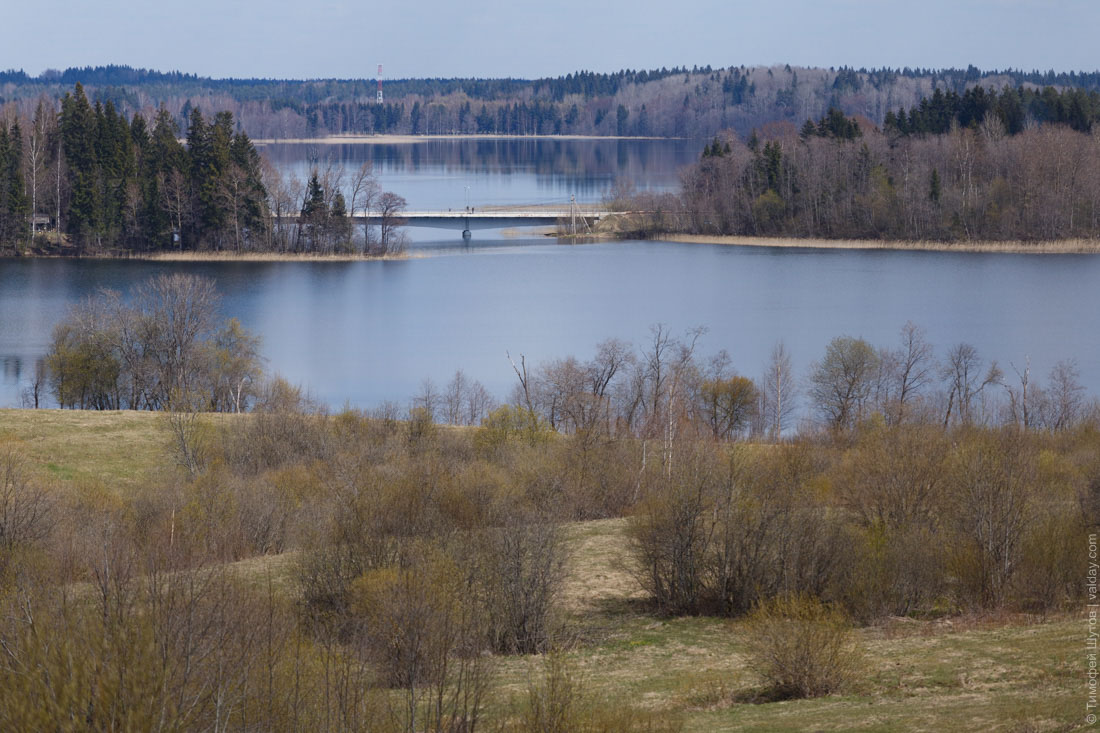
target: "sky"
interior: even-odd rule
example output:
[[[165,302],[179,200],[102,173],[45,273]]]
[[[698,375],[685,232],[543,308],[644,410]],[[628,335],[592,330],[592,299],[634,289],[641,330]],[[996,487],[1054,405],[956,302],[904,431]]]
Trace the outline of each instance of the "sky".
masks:
[[[195,0],[171,4],[158,0],[40,0],[10,4],[3,13],[6,32],[0,48],[0,69],[22,69],[35,76],[45,69],[116,64],[216,77],[315,78],[373,78],[380,62],[387,78],[434,77],[538,77],[563,75],[576,70],[608,71],[679,66],[772,65],[935,68],[962,67],[1094,71],[1100,68],[1094,36],[1100,27],[1100,3],[1095,0],[767,0],[683,0],[659,3],[648,0],[558,0],[536,3],[525,0],[370,0]]]

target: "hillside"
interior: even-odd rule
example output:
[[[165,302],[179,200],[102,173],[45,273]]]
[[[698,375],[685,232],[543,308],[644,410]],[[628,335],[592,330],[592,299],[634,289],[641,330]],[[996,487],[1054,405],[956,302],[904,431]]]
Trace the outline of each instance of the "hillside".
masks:
[[[975,86],[998,90],[1008,87],[1100,90],[1100,73],[962,69],[875,69],[731,66],[726,68],[701,67],[595,73],[583,71],[546,79],[400,79],[384,81],[385,104],[375,104],[376,82],[372,79],[281,80],[267,79],[213,79],[177,72],[164,73],[120,66],[50,71],[34,78],[21,71],[0,72],[0,104],[13,103],[28,117],[39,97],[58,98],[80,81],[95,101],[111,101],[122,114],[151,113],[164,104],[183,130],[193,106],[208,112],[230,111],[252,138],[297,138],[339,134],[559,134],[708,137],[725,128],[744,134],[774,122],[800,125],[808,118],[817,119],[832,106],[880,126],[890,110],[913,107],[936,89],[960,94]]]
[[[630,571],[625,519],[573,522],[564,528],[569,561],[562,591],[565,647],[559,658],[580,688],[583,705],[614,710],[640,709],[665,721],[680,721],[684,731],[765,730],[1055,731],[1072,729],[1085,719],[1083,618],[1071,612],[1040,616],[997,614],[926,620],[892,618],[857,630],[857,640],[864,654],[859,680],[843,694],[816,699],[769,702],[759,680],[746,664],[746,627],[743,621],[706,617],[667,617],[653,612]],[[54,492],[100,495],[100,501],[142,511],[133,491],[159,466],[165,477],[170,437],[162,416],[145,413],[101,413],[1,410],[0,444],[17,445],[41,475],[50,477]],[[528,689],[544,673],[542,656],[496,655],[487,719],[495,722],[514,713]],[[256,556],[230,565],[237,576],[282,595],[294,595],[297,552]],[[242,416],[223,416],[224,420],[247,420]]]

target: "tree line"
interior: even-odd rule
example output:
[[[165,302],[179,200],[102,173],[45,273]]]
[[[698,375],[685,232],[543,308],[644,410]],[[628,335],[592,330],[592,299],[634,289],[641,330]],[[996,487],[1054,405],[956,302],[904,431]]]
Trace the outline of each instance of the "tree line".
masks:
[[[174,118],[163,106],[150,119],[137,112],[128,120],[111,102],[91,104],[80,83],[60,100],[59,112],[42,97],[30,118],[9,114],[0,118],[0,246],[18,252],[36,249],[62,253],[185,251],[201,250],[389,253],[403,246],[399,215],[405,204],[401,196],[381,191],[368,165],[347,180],[331,171],[313,170],[308,184],[286,177],[265,161],[228,111],[208,119],[198,107],[190,108],[184,141]],[[381,205],[381,225],[352,228],[350,214],[372,210]]]
[[[945,92],[939,88],[908,111],[903,108],[887,112],[882,126],[886,132],[901,135],[946,134],[955,126],[978,128],[988,117],[997,119],[1009,135],[1019,134],[1030,124],[1054,124],[1065,125],[1079,132],[1089,132],[1096,121],[1100,120],[1100,91],[1075,88],[1059,90],[1049,86],[1042,89],[1004,87],[1001,91],[975,86],[959,94],[953,90]]]
[[[1044,97],[1076,90],[1082,99],[1061,114],[1068,120],[1080,119],[1080,101],[1091,105],[1100,86],[1095,73],[1022,72],[1017,70],[813,68],[781,65],[772,67],[680,67],[600,73],[582,71],[545,79],[399,79],[385,82],[386,104],[375,105],[373,79],[322,80],[208,79],[176,72],[164,73],[120,66],[73,69],[32,77],[17,71],[0,74],[5,94],[0,103],[12,103],[28,118],[39,96],[58,98],[77,81],[90,88],[93,101],[114,103],[115,109],[130,117],[139,112],[151,118],[160,105],[169,110],[180,129],[188,128],[191,108],[202,103],[229,112],[253,138],[295,138],[337,134],[570,134],[683,136],[708,138],[726,128],[744,134],[774,122],[802,123],[808,117],[818,118],[832,107],[882,126],[888,114],[899,119],[898,108],[920,111],[923,99],[961,97],[975,90],[1003,97],[1009,128],[1049,117]],[[935,125],[938,118],[921,116],[915,126]]]
[[[593,439],[618,436],[670,444],[682,424],[715,440],[780,440],[798,433],[847,433],[872,418],[891,426],[914,423],[954,428],[1014,426],[1026,430],[1063,431],[1100,419],[1100,401],[1090,400],[1073,359],[1058,360],[1044,378],[1033,372],[1029,357],[1003,367],[963,341],[939,355],[920,327],[910,322],[901,327],[897,345],[880,347],[851,336],[835,337],[805,375],[795,374],[788,349],[778,341],[763,372],[755,378],[738,373],[725,349],[704,358],[700,348],[707,329],[695,328],[678,337],[662,324],[651,327],[651,340],[639,348],[618,339],[602,341],[591,359],[564,358],[537,365],[512,360],[518,382],[505,403],[460,370],[441,388],[428,379],[410,402],[411,413],[434,424],[499,426],[505,433],[530,421],[553,432]],[[62,408],[111,410],[130,409],[243,412],[254,404],[263,381],[258,339],[233,320],[217,323],[218,295],[210,279],[180,274],[152,278],[125,295],[107,289],[76,306],[55,328],[45,364],[28,390],[28,405],[45,405],[48,394]],[[380,408],[396,420],[400,408],[390,403]]]
[[[706,146],[699,162],[684,172],[680,195],[647,195],[612,203],[617,209],[638,212],[622,225],[631,234],[680,231],[697,233],[844,239],[931,240],[939,241],[1096,239],[1100,234],[1100,179],[1095,175],[1100,159],[1100,137],[1055,122],[1009,134],[995,113],[987,115],[980,124],[951,127],[948,132],[903,135],[894,130],[881,130],[832,110],[816,122],[807,120],[800,133],[792,124],[753,132],[746,141],[728,133]]]

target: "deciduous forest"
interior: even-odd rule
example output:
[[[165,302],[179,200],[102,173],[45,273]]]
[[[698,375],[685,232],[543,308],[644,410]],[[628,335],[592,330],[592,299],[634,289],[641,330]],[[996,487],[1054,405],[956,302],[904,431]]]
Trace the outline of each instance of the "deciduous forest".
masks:
[[[0,72],[0,103],[13,103],[28,117],[41,94],[56,99],[79,81],[101,105],[110,100],[122,114],[149,113],[164,105],[181,129],[186,129],[194,106],[229,111],[252,138],[298,138],[337,134],[562,134],[709,137],[726,128],[744,135],[768,122],[787,121],[799,125],[807,118],[818,118],[832,106],[881,126],[888,112],[915,106],[935,92],[961,94],[976,87],[999,92],[1006,87],[1023,94],[1046,87],[1081,90],[1089,119],[1096,119],[1100,77],[1095,73],[1064,73],[1010,70],[948,69],[874,69],[785,67],[703,67],[621,71],[609,74],[581,71],[547,79],[385,79],[385,104],[375,104],[375,83],[371,78],[314,80],[210,79],[177,72],[167,73],[117,66],[48,71],[34,78],[21,71]],[[1043,109],[1025,105],[1024,118],[1045,121]]]
[[[835,108],[801,126],[771,125],[743,140],[732,134],[720,135],[705,146],[699,162],[683,174],[681,194],[625,196],[613,206],[638,213],[624,229],[627,233],[644,235],[675,231],[699,233],[837,239],[973,241],[1096,239],[1100,233],[1100,140],[1073,110],[1078,109],[1078,93],[1032,95],[1030,100],[1050,110],[1051,123],[1019,125],[1019,95],[1008,90],[1003,94],[936,95],[907,111],[891,112],[883,130],[847,117]]]

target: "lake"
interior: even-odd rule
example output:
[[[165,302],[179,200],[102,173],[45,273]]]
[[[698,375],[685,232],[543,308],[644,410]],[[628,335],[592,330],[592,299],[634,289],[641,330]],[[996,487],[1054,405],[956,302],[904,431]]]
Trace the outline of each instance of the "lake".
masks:
[[[631,181],[638,189],[663,191],[677,188],[680,169],[696,160],[703,145],[697,141],[678,140],[502,138],[498,139],[430,139],[416,143],[369,143],[347,144],[317,143],[275,143],[258,147],[283,172],[306,182],[312,168],[342,170],[350,177],[364,162],[370,162],[382,188],[405,196],[410,210],[462,209],[468,204],[472,206],[534,204],[567,205],[572,195],[581,203],[599,203],[617,180]]]
[[[427,229],[417,233],[407,260],[339,263],[155,263],[126,261],[0,260],[0,406],[19,406],[22,388],[47,349],[51,330],[70,306],[102,287],[124,290],[158,272],[182,271],[213,277],[222,296],[221,310],[261,335],[268,369],[308,388],[314,397],[336,409],[346,403],[366,409],[388,399],[405,405],[427,377],[442,386],[459,368],[505,399],[516,380],[506,354],[525,355],[530,363],[571,355],[588,359],[599,341],[613,336],[643,345],[653,324],[664,323],[677,334],[698,325],[709,329],[700,346],[705,354],[726,348],[740,373],[758,377],[776,340],[784,339],[801,374],[822,354],[828,341],[838,335],[860,336],[879,346],[895,346],[901,326],[909,319],[925,328],[939,355],[961,340],[974,344],[985,359],[996,358],[1009,376],[1029,358],[1033,374],[1042,381],[1056,360],[1075,357],[1089,392],[1100,393],[1100,345],[1094,335],[1100,328],[1100,257],[1081,255],[1031,255],[760,248],[650,242],[563,245],[544,237],[476,233],[464,244],[457,232]],[[578,200],[599,200],[619,169],[614,164],[592,175],[603,181],[590,190],[581,186],[587,175],[570,171],[571,160],[596,153],[560,150],[547,170],[520,150],[496,154],[489,167],[444,146],[412,163],[413,151],[353,148],[358,156],[372,154],[385,186],[407,196],[411,207],[434,207],[473,180],[489,195],[515,196],[505,203],[533,203],[523,197],[578,190]],[[681,141],[652,144],[632,140],[637,149],[625,155],[641,187],[671,187],[689,146]],[[410,182],[406,190],[386,182],[403,176]],[[303,163],[285,151],[287,168]]]

